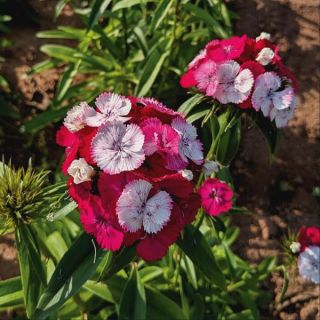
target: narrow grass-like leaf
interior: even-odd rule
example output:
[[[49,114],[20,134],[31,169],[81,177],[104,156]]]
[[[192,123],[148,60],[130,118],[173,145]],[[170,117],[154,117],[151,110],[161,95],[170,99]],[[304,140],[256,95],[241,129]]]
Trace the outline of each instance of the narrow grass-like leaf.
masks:
[[[42,45],[40,49],[42,52],[54,58],[60,59],[61,60],[65,62],[77,62],[77,58],[74,57],[74,55],[77,51],[74,49],[66,46],[58,45]]]
[[[94,0],[90,14],[88,22],[88,25],[87,30],[91,30],[100,17],[101,17],[111,2],[111,0]]]
[[[219,267],[216,262],[210,247],[207,241],[200,231],[193,226],[189,224],[185,229],[183,235],[177,242],[178,245],[184,252],[193,262],[198,269],[202,271],[205,276],[209,279],[216,285],[222,289],[226,288],[225,287],[225,278]]]
[[[207,27],[211,27],[213,32],[218,36],[222,38],[227,38],[228,34],[217,20],[214,19],[206,10],[202,9],[199,7],[190,3],[188,3],[184,5],[185,10],[186,9],[202,21],[203,21],[209,26]]]
[[[186,116],[193,110],[193,108],[200,104],[206,98],[201,94],[196,94],[194,95],[183,103],[178,109],[178,112],[180,112]]]
[[[50,109],[45,111],[40,114],[37,115],[32,119],[23,124],[20,128],[20,131],[23,132],[32,133],[36,132],[45,127],[49,124],[56,122],[60,120],[64,117],[67,112],[69,108],[68,107],[60,109],[56,110],[54,110]]]
[[[0,281],[0,308],[12,308],[23,305],[24,301],[23,300],[24,295],[23,294],[21,281],[21,277],[20,276],[9,279]]]
[[[156,48],[148,57],[145,64],[144,68],[140,77],[139,82],[136,88],[136,95],[140,97],[143,96],[147,95],[152,86],[156,79],[161,69],[162,65],[169,54],[169,50],[161,51],[160,48]]]
[[[161,23],[164,19],[168,13],[173,3],[173,0],[165,0],[159,2],[158,6],[155,11],[151,22],[151,31],[152,33],[159,27]]]
[[[24,298],[27,314],[29,318],[34,311],[45,284],[46,284],[45,272],[41,260],[41,255],[39,251],[38,247],[29,225],[27,225],[20,223],[17,227],[15,234],[16,234],[16,242],[17,246],[22,285],[24,294]]]
[[[96,248],[91,237],[84,232],[74,243],[61,259],[56,268],[49,282],[48,286],[42,295],[37,305],[36,311],[33,315],[32,319],[46,319],[51,314],[55,312],[72,296],[78,291],[81,287],[95,272],[103,256],[103,250]]]
[[[112,10],[113,12],[118,10],[128,8],[138,4],[141,4],[142,1],[140,0],[119,0],[121,1],[117,1],[115,5],[113,6]]]
[[[119,320],[142,320],[146,319],[146,298],[144,286],[141,280],[138,272],[136,268],[133,268],[132,272],[123,291],[121,298],[119,310]]]

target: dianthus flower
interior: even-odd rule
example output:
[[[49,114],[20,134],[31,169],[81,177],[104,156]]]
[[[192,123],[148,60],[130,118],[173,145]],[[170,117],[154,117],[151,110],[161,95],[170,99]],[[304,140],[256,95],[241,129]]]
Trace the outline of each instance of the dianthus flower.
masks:
[[[315,283],[316,284],[320,284],[320,247],[318,246],[311,245],[311,246],[306,247],[304,251],[299,254],[298,261],[298,265],[299,273],[302,277]]]
[[[320,246],[320,228],[315,226],[310,227],[306,227],[304,226],[300,228],[298,234],[297,239],[301,246],[301,251],[304,251],[306,247],[310,246],[311,245]]]
[[[68,114],[64,124],[57,133],[57,143],[66,148],[66,158],[62,167],[64,173],[70,176],[68,183],[70,196],[77,202],[80,213],[80,220],[86,232],[93,236],[101,248],[113,251],[119,250],[121,247],[135,245],[137,254],[145,260],[159,260],[166,254],[168,247],[176,241],[185,225],[192,222],[200,205],[200,197],[194,192],[193,177],[193,169],[203,163],[202,145],[197,136],[196,128],[189,124],[180,113],[171,110],[155,99],[147,98],[124,97],[113,93],[103,93],[96,100],[96,108],[83,104],[72,109]]]
[[[248,109],[252,108],[258,112],[262,112],[264,116],[275,122],[276,126],[280,128],[286,126],[289,120],[293,118],[296,102],[297,82],[294,76],[290,71],[283,63],[278,53],[278,48],[270,40],[270,35],[262,32],[261,35],[255,39],[245,36],[221,40],[213,40],[207,44],[193,60],[188,65],[188,69],[182,76],[180,80],[181,86],[185,88],[196,87],[203,95],[207,96],[223,105],[232,104],[241,109]]]
[[[222,213],[229,211],[232,207],[232,203],[233,191],[225,182],[221,181],[216,178],[210,178],[205,181],[199,189],[199,193],[201,198],[201,204],[204,209],[209,215],[216,216],[220,215]]]

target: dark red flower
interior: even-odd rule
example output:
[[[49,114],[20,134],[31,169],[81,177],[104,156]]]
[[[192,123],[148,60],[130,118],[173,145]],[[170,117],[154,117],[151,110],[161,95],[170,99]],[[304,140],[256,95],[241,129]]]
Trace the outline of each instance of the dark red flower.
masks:
[[[306,227],[304,226],[300,228],[297,239],[301,246],[301,252],[305,250],[306,248],[307,247],[311,245],[320,246],[320,228],[315,226],[310,227]]]

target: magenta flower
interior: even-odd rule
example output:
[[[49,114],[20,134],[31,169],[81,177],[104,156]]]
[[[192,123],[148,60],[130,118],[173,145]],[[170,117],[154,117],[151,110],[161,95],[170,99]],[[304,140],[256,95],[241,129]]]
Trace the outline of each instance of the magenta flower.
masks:
[[[222,213],[229,211],[232,207],[232,201],[233,191],[226,183],[215,178],[210,178],[205,180],[203,184],[199,189],[199,192],[201,199],[202,206],[209,215],[216,216],[220,215]]]
[[[156,118],[150,118],[143,122],[141,126],[143,132],[145,136],[144,149],[145,155],[149,156],[155,153],[155,152],[159,152],[165,154],[177,155],[179,152],[179,144],[180,138],[178,134],[170,125],[162,124],[160,120]]]
[[[222,40],[218,42],[217,41],[213,41],[207,45],[206,50],[207,50],[207,54],[209,58],[216,62],[223,62],[229,60],[236,59],[240,57],[244,50],[247,37],[244,35],[241,37],[235,36],[228,39]]]
[[[208,96],[214,96],[217,88],[218,83],[218,79],[217,66],[215,62],[208,60],[199,66],[194,72],[194,80],[195,78],[197,88]]]

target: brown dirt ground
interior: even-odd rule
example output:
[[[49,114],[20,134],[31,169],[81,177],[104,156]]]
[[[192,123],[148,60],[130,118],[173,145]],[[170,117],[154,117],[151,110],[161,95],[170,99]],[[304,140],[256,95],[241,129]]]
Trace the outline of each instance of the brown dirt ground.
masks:
[[[245,132],[239,156],[232,167],[239,195],[238,204],[246,206],[255,214],[249,216],[237,217],[234,221],[241,229],[241,234],[235,248],[240,255],[253,263],[258,263],[263,257],[276,256],[282,261],[281,238],[287,234],[289,229],[295,231],[302,225],[319,225],[320,200],[312,195],[313,188],[320,185],[320,139],[319,48],[319,14],[320,2],[315,0],[276,0],[230,0],[230,6],[242,17],[236,23],[235,29],[237,34],[245,33],[253,37],[264,31],[271,33],[275,41],[279,44],[282,55],[298,78],[300,86],[298,108],[295,117],[283,132],[283,137],[277,157],[271,161],[262,136],[254,129],[249,129]],[[47,107],[52,96],[59,74],[59,70],[51,70],[29,77],[26,74],[30,67],[44,58],[38,49],[40,45],[47,42],[34,37],[39,28],[16,28],[11,31],[14,46],[5,52],[6,62],[1,71],[15,87],[22,97],[22,113],[27,116]],[[272,304],[263,319],[304,320],[320,319],[320,286],[316,286],[294,275],[292,270],[292,277],[286,299],[276,307]],[[0,279],[10,278],[18,273],[18,266],[12,237],[1,237],[0,242]],[[55,1],[46,1],[45,8],[42,0],[28,0],[42,18],[41,29],[52,27],[52,9]],[[275,297],[281,289],[283,278],[281,274],[274,273],[267,285]],[[67,8],[56,24],[76,25],[71,10]]]

